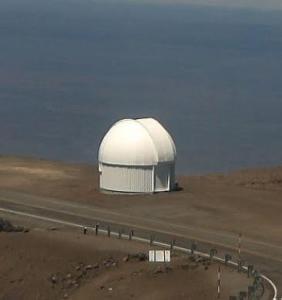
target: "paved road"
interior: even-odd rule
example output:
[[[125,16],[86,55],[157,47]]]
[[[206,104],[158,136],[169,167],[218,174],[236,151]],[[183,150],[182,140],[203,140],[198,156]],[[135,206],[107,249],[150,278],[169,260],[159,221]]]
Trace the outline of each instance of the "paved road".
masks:
[[[215,246],[220,250],[221,254],[228,252],[235,256],[234,248],[236,247],[237,236],[227,232],[221,232],[203,229],[191,226],[171,223],[159,218],[145,218],[137,213],[134,215],[127,215],[114,210],[98,208],[92,205],[87,205],[55,199],[53,199],[8,191],[0,191],[0,214],[6,214],[13,211],[17,211],[27,215],[25,216],[37,215],[52,219],[52,218],[88,226],[93,226],[98,222],[103,226],[110,224],[114,231],[124,227],[125,230],[134,229],[139,236],[149,237],[153,232],[157,239],[169,242],[170,239],[176,239],[178,245],[188,247],[193,239],[198,241],[198,247],[202,250],[207,250]],[[243,244],[243,258],[249,262],[255,264],[257,268],[273,279],[278,286],[278,290],[282,291],[282,248],[280,245],[265,243],[265,242],[244,237]]]

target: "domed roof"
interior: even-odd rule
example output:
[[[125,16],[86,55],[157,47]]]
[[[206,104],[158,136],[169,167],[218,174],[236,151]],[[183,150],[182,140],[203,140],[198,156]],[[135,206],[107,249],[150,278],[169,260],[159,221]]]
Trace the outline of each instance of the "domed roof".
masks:
[[[176,152],[174,143],[170,135],[158,121],[150,118],[146,119],[139,119],[135,120],[131,119],[125,119],[118,122],[113,125],[102,140],[99,151],[99,162],[118,165],[155,165],[159,162],[163,162],[174,161],[176,156]]]

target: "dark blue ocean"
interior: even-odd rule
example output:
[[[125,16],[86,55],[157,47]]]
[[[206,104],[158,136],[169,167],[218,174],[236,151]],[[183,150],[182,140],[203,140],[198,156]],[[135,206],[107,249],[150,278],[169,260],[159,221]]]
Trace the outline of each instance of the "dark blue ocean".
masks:
[[[0,153],[33,156],[50,159],[79,162],[96,163],[99,143],[107,129],[120,118],[154,117],[166,126],[174,138],[178,153],[177,173],[198,174],[217,171],[228,171],[241,168],[282,165],[282,12],[202,7],[187,5],[156,5],[119,2],[111,3],[106,1],[74,0],[2,0],[0,4]]]

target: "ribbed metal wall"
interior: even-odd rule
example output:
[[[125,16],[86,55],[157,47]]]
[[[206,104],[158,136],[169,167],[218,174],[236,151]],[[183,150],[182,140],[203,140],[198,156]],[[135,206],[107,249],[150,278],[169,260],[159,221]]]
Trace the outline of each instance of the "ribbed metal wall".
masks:
[[[138,192],[143,193],[149,193],[154,191],[153,172],[153,166],[140,166],[136,167],[132,166],[117,166],[105,164],[100,164],[99,168],[100,172],[100,188],[106,190],[124,192],[130,192],[134,193]]]

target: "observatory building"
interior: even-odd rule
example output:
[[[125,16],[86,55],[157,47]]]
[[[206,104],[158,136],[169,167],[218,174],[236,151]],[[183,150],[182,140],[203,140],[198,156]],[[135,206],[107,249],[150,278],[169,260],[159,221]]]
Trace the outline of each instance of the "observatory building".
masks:
[[[176,149],[172,138],[165,128],[157,121],[151,118],[143,119],[126,119],[119,121],[112,126],[103,139],[101,143],[98,156],[100,180],[100,189],[115,192],[138,193],[148,193],[168,191],[173,190],[175,186],[175,171]]]

